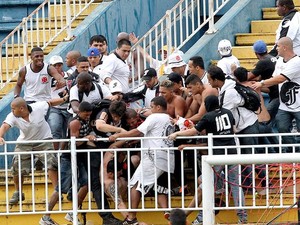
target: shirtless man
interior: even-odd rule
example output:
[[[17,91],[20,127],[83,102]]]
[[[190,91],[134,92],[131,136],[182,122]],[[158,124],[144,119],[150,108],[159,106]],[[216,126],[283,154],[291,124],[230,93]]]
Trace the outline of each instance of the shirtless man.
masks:
[[[161,96],[163,96],[167,102],[167,113],[171,116],[169,117],[175,118],[178,116],[183,117],[185,114],[187,110],[187,108],[185,100],[180,96],[174,94],[173,92],[173,88],[174,84],[172,81],[168,80],[164,80],[160,85],[159,91]]]
[[[197,75],[191,74],[186,80],[186,86],[193,98],[193,100],[190,106],[186,115],[185,116],[186,119],[189,119],[196,123],[201,119],[206,112],[205,105],[200,103],[204,102],[205,98],[210,95],[213,95],[218,96],[218,92],[217,89],[213,88],[209,85],[204,85],[201,80]]]

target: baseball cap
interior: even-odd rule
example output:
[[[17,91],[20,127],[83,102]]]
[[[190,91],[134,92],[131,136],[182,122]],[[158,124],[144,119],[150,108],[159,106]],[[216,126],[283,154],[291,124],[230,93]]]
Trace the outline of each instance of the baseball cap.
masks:
[[[232,46],[230,41],[226,39],[221,40],[218,44],[218,52],[219,52],[221,56],[226,56],[230,54],[232,49]]]
[[[117,80],[112,80],[109,84],[109,89],[111,93],[122,92],[122,87],[121,83]]]
[[[148,68],[144,70],[144,74],[142,78],[143,80],[148,81],[153,77],[156,77],[157,75],[157,73],[155,69],[153,68]]]
[[[177,73],[171,73],[168,75],[168,79],[173,82],[176,83],[180,83],[178,82],[182,81],[182,79],[181,75],[180,75]]]
[[[186,64],[183,60],[182,55],[177,52],[172,54],[171,54],[168,59],[168,64],[170,68],[179,67],[186,65]]]
[[[87,54],[88,57],[95,56],[100,56],[100,53],[98,49],[93,47],[92,47],[88,49]]]
[[[54,65],[59,63],[63,64],[63,60],[61,56],[57,55],[55,55],[51,57],[49,61],[50,66],[51,65]]]
[[[255,53],[260,53],[258,54],[265,53],[267,52],[267,46],[265,42],[261,40],[256,41],[253,45],[253,49]]]

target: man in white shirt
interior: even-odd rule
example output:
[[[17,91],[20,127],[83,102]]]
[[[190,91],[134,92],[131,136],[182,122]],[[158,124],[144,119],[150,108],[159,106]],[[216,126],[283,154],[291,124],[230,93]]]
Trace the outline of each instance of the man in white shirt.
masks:
[[[116,50],[107,57],[103,63],[103,64],[98,67],[97,66],[94,70],[95,73],[99,74],[104,83],[108,84],[113,80],[117,80],[121,83],[122,87],[122,92],[126,94],[129,90],[129,81],[130,69],[126,61],[130,53],[131,47],[131,42],[125,39],[123,39],[118,42],[118,46]]]

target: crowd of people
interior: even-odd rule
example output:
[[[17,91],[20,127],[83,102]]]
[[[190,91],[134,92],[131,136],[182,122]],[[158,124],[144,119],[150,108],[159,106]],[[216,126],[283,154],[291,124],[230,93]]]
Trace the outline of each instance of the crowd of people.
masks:
[[[284,17],[277,31],[276,44],[269,53],[265,41],[257,40],[253,45],[253,50],[259,61],[250,72],[240,66],[239,59],[232,54],[232,45],[228,39],[221,40],[216,48],[221,55],[217,65],[212,65],[206,70],[202,56],[192,56],[187,63],[183,59],[183,53],[166,47],[161,49],[162,61],[154,59],[145,50],[131,52],[131,46],[139,40],[133,33],[120,33],[116,39],[117,48],[109,54],[106,37],[99,35],[91,36],[85,56],[76,49],[68,52],[64,61],[60,55],[52,56],[48,62],[44,62],[44,51],[37,46],[31,50],[31,63],[20,70],[11,105],[12,112],[8,114],[0,129],[0,144],[5,143],[4,135],[12,126],[21,129],[18,141],[78,138],[84,138],[89,141],[76,141],[76,149],[107,149],[102,158],[100,152],[77,153],[78,181],[78,207],[81,208],[88,191],[89,178],[94,199],[99,209],[110,209],[107,197],[111,198],[122,211],[123,220],[119,220],[107,211],[99,213],[105,225],[112,224],[135,225],[139,224],[136,212],[127,212],[126,200],[127,186],[130,187],[130,204],[133,209],[138,208],[141,196],[153,191],[157,191],[158,205],[163,208],[169,208],[168,202],[169,192],[176,194],[186,187],[185,177],[181,173],[181,152],[170,147],[176,147],[181,150],[188,146],[207,146],[207,140],[203,139],[188,140],[175,139],[179,136],[205,135],[211,132],[215,135],[238,134],[252,134],[252,136],[238,138],[240,146],[258,146],[254,148],[243,147],[240,154],[271,153],[279,152],[277,147],[259,148],[259,144],[275,144],[279,141],[273,137],[256,137],[260,133],[290,133],[293,128],[300,129],[299,99],[300,73],[298,50],[299,31],[295,27],[295,20],[299,17],[292,0],[277,0],[277,13]],[[47,165],[48,173],[54,187],[54,191],[49,201],[48,210],[51,211],[60,198],[59,193],[68,194],[68,199],[72,201],[72,178],[70,153],[63,153],[59,158],[56,154],[36,155],[32,166],[30,155],[14,156],[12,163],[12,174],[14,178],[15,190],[9,202],[13,205],[26,199],[22,189],[23,176],[29,174],[32,168]],[[243,165],[242,176],[242,190],[238,185],[238,166],[230,165],[228,177],[235,206],[244,205],[244,194],[252,188],[252,166]],[[48,142],[28,144],[16,144],[15,152],[69,149],[69,142]],[[235,88],[237,84],[248,86],[257,92],[261,100],[260,108],[257,112],[245,107],[245,99]],[[224,146],[213,151],[215,155],[236,154],[236,140],[232,138],[218,138],[213,141],[214,146]],[[143,140],[142,146],[148,151],[111,151],[115,148],[137,148],[142,145],[139,140],[126,141],[118,139],[124,137],[150,137]],[[261,165],[254,169],[266,190],[273,185],[266,180],[265,167]],[[39,221],[39,225],[57,225],[50,215],[45,213]],[[247,210],[239,209],[237,213],[239,223],[247,223]],[[284,136],[281,142],[285,144],[298,143],[294,136]],[[224,167],[215,165],[215,180],[217,184]],[[298,152],[298,148],[289,147],[280,149],[281,153]],[[132,89],[132,84],[139,76],[143,82],[139,87]],[[192,225],[202,224],[201,210]],[[188,152],[182,156],[193,162],[194,155]],[[201,197],[201,171],[196,174],[200,181],[198,197]],[[166,211],[163,216],[172,221],[172,212]],[[64,218],[70,222],[74,220],[72,213],[68,213]],[[269,94],[269,101],[265,104],[262,92]],[[181,118],[188,122],[189,126],[182,129]],[[151,66],[144,69],[143,57]],[[103,181],[105,195],[100,194]],[[199,157],[207,152],[199,150]],[[171,188],[167,181],[172,177]],[[68,71],[63,71],[63,65],[68,67]],[[23,84],[24,96],[20,97]],[[195,198],[189,206],[195,206]],[[134,81],[130,75],[133,69]]]

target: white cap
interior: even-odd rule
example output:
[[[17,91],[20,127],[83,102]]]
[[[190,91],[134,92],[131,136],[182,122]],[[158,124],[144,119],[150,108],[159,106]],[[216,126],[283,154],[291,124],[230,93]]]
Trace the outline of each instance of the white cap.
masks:
[[[117,80],[112,80],[109,84],[109,89],[111,93],[122,92],[122,87],[121,83]]]
[[[225,56],[231,54],[232,46],[230,41],[226,39],[224,39],[220,41],[218,45],[218,52],[219,52],[221,56]]]
[[[186,65],[187,64],[183,61],[182,54],[181,54],[177,52],[176,52],[172,54],[171,54],[168,59],[168,64],[170,68],[179,67]]]
[[[59,63],[63,64],[63,60],[61,56],[55,55],[51,57],[49,61],[50,65],[54,65],[58,63]]]

